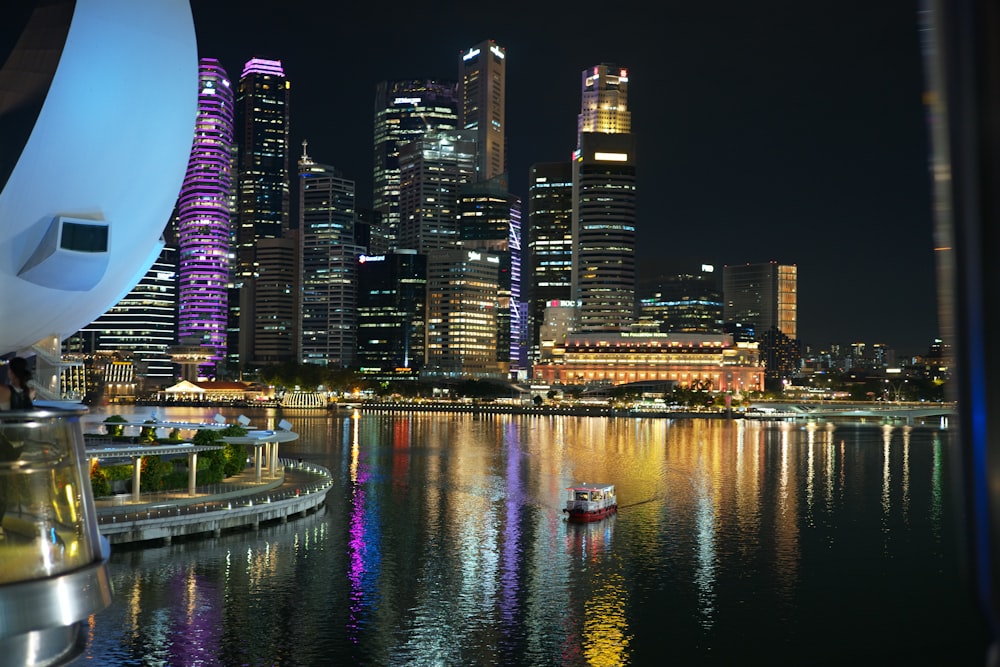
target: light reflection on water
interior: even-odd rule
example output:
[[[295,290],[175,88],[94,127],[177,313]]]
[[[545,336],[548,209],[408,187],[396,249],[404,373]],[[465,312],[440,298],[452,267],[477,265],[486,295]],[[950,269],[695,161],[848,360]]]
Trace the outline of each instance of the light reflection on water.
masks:
[[[851,662],[947,659],[947,664],[982,664],[976,618],[962,586],[955,490],[949,486],[953,434],[928,428],[734,421],[447,415],[440,414],[333,416],[285,411],[301,438],[281,451],[328,467],[336,478],[325,508],[316,514],[258,530],[143,549],[116,549],[110,558],[115,594],[112,606],[93,619],[90,645],[79,663],[107,665],[327,665],[634,665],[731,663],[807,664]],[[561,515],[563,488],[579,481],[616,483],[619,496],[619,515],[593,524],[568,524]],[[161,411],[161,418],[208,421],[211,411]],[[254,425],[267,428],[275,414],[253,414]]]

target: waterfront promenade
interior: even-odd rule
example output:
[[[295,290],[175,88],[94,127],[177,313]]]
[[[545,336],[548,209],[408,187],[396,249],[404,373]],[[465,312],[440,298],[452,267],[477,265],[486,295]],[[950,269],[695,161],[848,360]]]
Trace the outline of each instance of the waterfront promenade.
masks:
[[[220,483],[188,490],[139,494],[138,500],[132,494],[95,498],[95,504],[100,532],[114,545],[131,543],[152,546],[171,543],[173,539],[194,536],[219,536],[223,531],[241,529],[257,529],[263,523],[274,521],[284,522],[318,510],[324,503],[332,484],[330,472],[321,466],[281,458],[279,472],[274,479],[259,481],[252,466]]]

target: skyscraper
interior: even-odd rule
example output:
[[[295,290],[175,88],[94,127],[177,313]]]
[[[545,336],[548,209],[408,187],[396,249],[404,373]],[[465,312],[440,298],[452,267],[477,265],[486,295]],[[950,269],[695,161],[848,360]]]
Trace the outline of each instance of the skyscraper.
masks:
[[[433,80],[381,81],[376,88],[374,118],[373,209],[382,215],[381,226],[383,234],[373,234],[372,253],[381,253],[396,246],[399,221],[399,199],[400,181],[399,152],[401,144],[422,138],[429,132],[435,130],[455,131],[458,124],[457,84],[453,81]]]
[[[308,154],[303,141],[303,152],[299,162],[299,221],[301,276],[301,362],[344,368],[353,365],[356,351],[357,259],[367,249],[355,243],[355,183],[331,166],[316,163]]]
[[[176,342],[177,330],[176,320],[177,298],[177,252],[175,247],[165,246],[152,266],[123,298],[95,321],[78,332],[84,353],[118,353],[131,358],[135,379],[140,391],[149,391],[171,385],[175,376],[174,367],[167,349]]]
[[[458,199],[459,235],[462,248],[493,252],[500,256],[497,313],[497,362],[518,370],[522,363],[521,350],[524,312],[521,306],[521,200],[508,192],[506,173],[488,180],[460,186]]]
[[[529,359],[537,362],[540,357],[540,332],[545,319],[545,308],[553,302],[563,303],[572,300],[573,237],[572,232],[573,169],[571,162],[543,163],[532,165],[529,175],[528,238],[527,246],[529,261],[527,285]]]
[[[505,102],[506,98],[506,51],[492,40],[485,40],[461,53],[459,63],[459,129],[476,132],[478,149],[474,181],[489,180],[507,171]]]
[[[362,374],[381,380],[407,379],[416,380],[424,364],[425,352],[425,326],[427,287],[427,258],[410,249],[370,256],[364,255],[358,258],[358,340],[357,361]]]
[[[578,120],[578,145],[573,157],[573,203],[572,222],[573,244],[573,299],[580,301],[579,331],[614,331],[626,329],[635,319],[635,288],[636,272],[635,249],[636,190],[635,145],[627,103],[628,79],[627,70],[616,65],[602,64],[582,72],[582,105]]]
[[[437,249],[449,249],[457,247],[459,239],[458,204],[459,187],[474,181],[476,144],[473,134],[468,132],[436,130],[428,133],[423,137],[402,145],[400,151],[400,194],[399,198],[400,218],[397,246],[402,249],[414,249],[423,255]]]
[[[773,326],[790,339],[797,339],[797,265],[785,265],[772,261],[764,263],[749,263],[742,265],[723,267],[723,318],[726,323],[737,323],[755,328],[758,337]]]
[[[657,330],[668,333],[718,333],[722,331],[722,297],[714,265],[702,264],[700,270],[661,275],[651,280],[644,280],[639,289],[640,316],[643,321],[657,325]]]
[[[249,298],[251,290],[240,289],[258,273],[258,242],[264,239],[280,239],[289,232],[289,83],[285,77],[281,61],[253,58],[246,62],[240,79],[236,99],[236,120],[238,151],[238,224],[234,230],[235,260],[233,287],[239,292],[239,299],[230,299],[230,313],[238,313],[239,325],[230,322],[231,335],[238,334],[239,363],[243,365],[270,356],[270,352],[257,355],[253,322],[258,321],[253,309],[259,304],[263,293],[258,289],[256,300]],[[273,312],[290,310],[289,304],[272,304],[266,307]],[[228,345],[235,347],[231,337]]]
[[[202,58],[199,65],[198,112],[191,155],[177,205],[177,226],[179,258],[178,317],[178,339],[185,344],[202,346],[211,349],[210,364],[199,369],[199,376],[214,376],[217,365],[224,361],[226,354],[228,260],[230,235],[231,151],[233,143],[234,97],[228,76],[217,59]]]

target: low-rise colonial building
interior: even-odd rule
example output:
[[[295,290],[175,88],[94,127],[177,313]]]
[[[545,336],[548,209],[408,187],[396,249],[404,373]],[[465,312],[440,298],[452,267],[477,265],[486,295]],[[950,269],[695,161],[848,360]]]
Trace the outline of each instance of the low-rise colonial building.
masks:
[[[757,344],[750,342],[735,343],[731,334],[665,333],[614,333],[581,333],[569,335],[566,340],[564,353],[558,356],[558,361],[536,364],[533,369],[533,381],[554,384],[620,384],[648,381],[673,381],[684,388],[696,384],[714,391],[762,391],[764,387],[764,368],[760,365]]]

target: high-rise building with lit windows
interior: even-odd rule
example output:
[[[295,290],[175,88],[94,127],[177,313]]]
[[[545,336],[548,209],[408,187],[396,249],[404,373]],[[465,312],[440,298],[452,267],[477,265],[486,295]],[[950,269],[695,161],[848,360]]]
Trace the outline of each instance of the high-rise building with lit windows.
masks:
[[[371,252],[377,254],[396,247],[399,221],[399,202],[400,180],[399,153],[401,144],[423,138],[429,132],[436,130],[453,131],[457,129],[458,121],[457,85],[454,81],[436,80],[403,80],[399,81],[383,81],[376,85],[374,123],[373,209],[381,215],[380,225],[373,230]]]
[[[460,243],[463,248],[493,252],[500,256],[497,313],[497,359],[499,363],[512,369],[520,369],[526,362],[521,351],[523,340],[525,310],[521,305],[521,199],[509,193],[506,173],[488,180],[464,185],[459,189],[458,206]]]
[[[581,332],[624,331],[636,320],[636,260],[635,255],[636,225],[636,144],[631,131],[631,119],[627,103],[629,77],[626,69],[616,65],[602,64],[582,71],[582,110],[578,117],[578,146],[573,155],[573,200],[572,223],[573,245],[573,274],[572,297],[581,304],[577,326]]]
[[[427,285],[427,257],[412,250],[401,250],[375,255],[363,255],[358,258],[358,263],[357,364],[361,373],[367,377],[380,380],[417,380],[425,359],[425,328]]]
[[[412,249],[427,255],[431,250],[456,248],[459,242],[458,194],[460,186],[474,182],[476,146],[474,134],[469,132],[436,130],[428,133],[422,138],[403,144],[400,149],[400,195],[399,200],[400,218],[397,245],[400,249]]]
[[[540,360],[541,350],[540,335],[545,319],[545,311],[553,302],[564,303],[571,300],[573,258],[572,233],[573,170],[571,161],[535,164],[530,167],[528,189],[528,228],[527,237],[528,275],[526,300],[528,304],[527,316],[529,359],[534,362]]]
[[[217,364],[225,360],[227,341],[227,287],[229,276],[230,209],[234,110],[234,97],[229,78],[217,59],[203,58],[199,64],[198,110],[190,159],[177,204],[177,234],[179,261],[178,312],[178,339],[188,345],[196,345],[211,349],[210,363],[199,369],[198,377],[214,377]]]
[[[728,323],[737,323],[755,328],[758,336],[772,327],[777,329],[790,339],[797,339],[797,266],[770,261],[763,263],[749,263],[742,265],[723,266],[723,319]]]
[[[340,368],[351,367],[355,361],[357,334],[357,260],[367,249],[356,243],[355,231],[356,213],[355,183],[334,167],[315,162],[307,153],[307,143],[303,141],[303,151],[298,163],[299,175],[299,233],[301,244],[299,253],[301,284],[300,330],[301,334],[301,362]]]
[[[507,171],[505,102],[506,98],[506,51],[493,40],[486,40],[461,52],[459,58],[459,129],[477,133],[478,150],[474,180],[481,181],[489,180]]]
[[[266,343],[267,351],[257,349],[255,324],[259,319],[255,313],[262,294],[271,294],[270,290],[242,289],[260,273],[259,244],[262,240],[282,239],[289,233],[289,164],[290,84],[286,77],[280,60],[253,58],[245,63],[239,82],[235,101],[238,182],[237,189],[237,222],[233,232],[234,262],[231,287],[236,293],[230,300],[230,331],[229,350],[238,349],[238,362],[241,366],[247,363],[262,362],[273,355],[272,343]],[[269,312],[287,312],[296,307],[288,303],[266,305]],[[274,260],[276,244],[268,244],[268,260]],[[288,295],[287,299],[297,299],[296,295]],[[280,293],[271,295],[280,299]],[[255,300],[250,293],[258,294]]]

